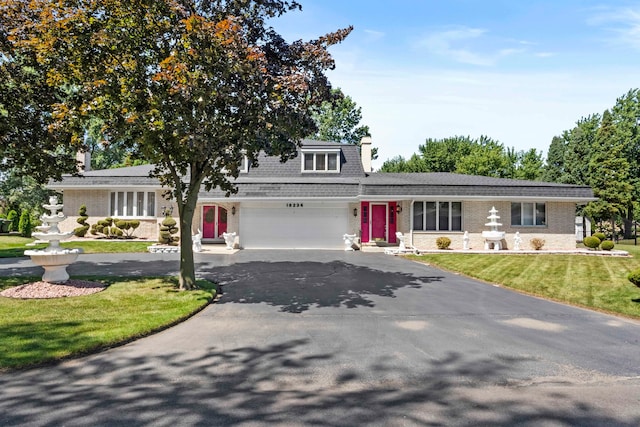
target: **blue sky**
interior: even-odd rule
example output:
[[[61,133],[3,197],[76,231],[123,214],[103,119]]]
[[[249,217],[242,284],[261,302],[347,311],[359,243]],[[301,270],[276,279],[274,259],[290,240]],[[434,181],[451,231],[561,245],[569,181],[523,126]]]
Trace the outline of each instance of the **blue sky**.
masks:
[[[379,149],[379,160],[373,165],[378,168],[384,160],[399,155],[407,157],[416,152],[426,138],[442,138],[455,135],[488,136],[518,150],[536,149],[546,152],[553,136],[571,128],[579,118],[611,108],[618,98],[629,90],[640,86],[640,1],[609,0],[605,2],[568,0],[545,1],[495,0],[396,0],[392,1],[360,0],[301,0],[303,12],[290,12],[271,23],[287,40],[302,39],[308,40],[352,24],[355,30],[343,43],[330,49],[336,61],[336,69],[329,73],[333,86],[342,88],[362,109],[363,123],[370,126],[374,143]]]

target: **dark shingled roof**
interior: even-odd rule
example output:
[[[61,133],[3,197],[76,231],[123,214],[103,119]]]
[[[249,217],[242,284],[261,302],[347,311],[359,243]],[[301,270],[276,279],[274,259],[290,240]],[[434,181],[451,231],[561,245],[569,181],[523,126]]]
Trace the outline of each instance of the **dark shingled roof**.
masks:
[[[443,197],[447,196],[464,197],[488,196],[495,197],[567,198],[578,199],[589,199],[594,197],[590,187],[584,186],[535,181],[509,179],[449,173],[372,173],[362,183],[361,195],[366,196],[374,196],[393,195],[398,197],[405,196],[426,196]]]
[[[551,199],[560,198],[585,201],[594,198],[591,188],[584,186],[445,173],[364,173],[360,159],[359,147],[352,145],[310,140],[303,140],[302,149],[315,149],[324,150],[338,147],[341,151],[341,168],[339,173],[302,173],[301,155],[282,163],[278,157],[266,156],[263,152],[259,157],[259,167],[249,168],[248,173],[241,173],[236,182],[239,191],[231,198],[359,198],[384,197],[395,199],[419,197],[496,198],[532,198]],[[84,177],[65,176],[62,182],[50,183],[49,187],[54,189],[100,187],[159,186],[158,179],[148,177],[153,165],[144,165],[124,168],[89,171],[84,173]],[[200,198],[223,198],[225,193],[216,189],[209,192],[200,192]]]

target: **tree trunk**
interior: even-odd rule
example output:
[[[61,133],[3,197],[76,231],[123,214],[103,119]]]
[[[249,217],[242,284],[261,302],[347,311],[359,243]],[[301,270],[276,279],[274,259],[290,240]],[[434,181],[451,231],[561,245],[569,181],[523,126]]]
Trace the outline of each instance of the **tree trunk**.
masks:
[[[625,218],[623,218],[624,230],[624,239],[632,239],[633,237],[633,222],[634,216],[633,203],[631,203],[628,208],[627,210],[627,214]]]
[[[186,201],[180,210],[180,259],[179,282],[179,286],[181,290],[191,290],[196,289],[195,269],[192,242],[192,224],[197,202],[197,191],[195,196],[188,195]]]

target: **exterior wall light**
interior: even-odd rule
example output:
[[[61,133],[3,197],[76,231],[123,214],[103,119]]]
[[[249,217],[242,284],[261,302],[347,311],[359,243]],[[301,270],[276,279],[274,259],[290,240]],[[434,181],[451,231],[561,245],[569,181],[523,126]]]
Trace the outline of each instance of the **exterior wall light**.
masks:
[[[399,214],[402,212],[402,206],[398,204],[396,207],[396,213]]]
[[[358,213],[358,212],[357,208],[354,208],[353,211],[353,216],[356,217],[357,217]]]
[[[234,206],[232,206],[231,210],[231,214],[234,215],[236,214],[236,207]]]

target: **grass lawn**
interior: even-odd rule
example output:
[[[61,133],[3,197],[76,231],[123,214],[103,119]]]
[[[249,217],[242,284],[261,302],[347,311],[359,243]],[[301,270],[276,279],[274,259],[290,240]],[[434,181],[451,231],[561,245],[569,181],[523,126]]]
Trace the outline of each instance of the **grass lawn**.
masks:
[[[539,296],[576,305],[635,318],[640,318],[640,289],[629,282],[626,277],[630,271],[640,269],[640,246],[617,245],[616,249],[626,250],[634,256],[629,258],[576,255],[553,255],[549,254],[523,255],[469,254],[456,253],[428,254],[408,257],[409,258],[463,274],[467,276]]]
[[[61,242],[61,246],[67,248],[79,248],[83,249],[84,253],[120,253],[147,252],[147,247],[156,242],[148,241],[107,240],[105,238],[98,240],[76,240],[68,242]],[[44,244],[39,244],[35,246],[24,246],[36,239],[31,238],[25,238],[18,236],[4,235],[0,237],[0,258],[17,257],[25,256],[23,251],[33,249],[43,249],[48,245]]]
[[[165,328],[192,315],[206,305],[215,296],[215,285],[207,281],[198,281],[199,291],[177,291],[177,280],[170,278],[144,278],[76,277],[80,279],[98,281],[109,285],[106,290],[91,295],[58,299],[23,300],[0,297],[0,371],[51,362],[123,343]],[[39,279],[34,277],[10,278],[0,277],[0,290]]]

